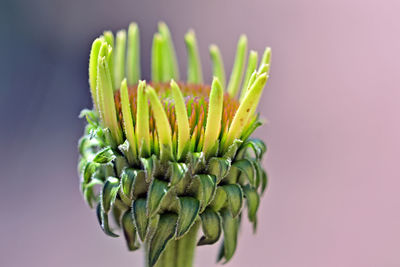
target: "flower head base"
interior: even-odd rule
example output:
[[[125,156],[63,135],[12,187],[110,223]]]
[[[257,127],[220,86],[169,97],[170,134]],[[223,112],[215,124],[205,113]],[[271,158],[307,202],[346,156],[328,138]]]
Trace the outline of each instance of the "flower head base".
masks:
[[[89,80],[94,109],[82,111],[82,115],[87,117],[88,124],[79,145],[81,157],[79,167],[83,195],[90,206],[97,205],[97,213],[101,227],[106,234],[116,237],[109,223],[109,214],[115,219],[116,227],[122,229],[130,251],[139,248],[141,239],[145,246],[149,266],[172,266],[163,264],[173,249],[194,249],[197,230],[201,223],[203,235],[197,245],[214,244],[224,232],[224,240],[219,259],[230,260],[236,248],[237,234],[241,218],[243,202],[246,202],[248,218],[256,226],[256,214],[260,200],[260,194],[266,189],[267,177],[261,165],[261,159],[267,148],[261,140],[249,138],[253,131],[261,124],[255,111],[268,78],[271,49],[266,49],[257,70],[258,52],[250,51],[246,71],[247,41],[245,36],[240,36],[233,71],[227,84],[221,55],[217,46],[210,46],[210,54],[213,64],[214,79],[211,85],[203,85],[203,76],[194,32],[190,31],[185,37],[188,57],[187,82],[179,82],[179,72],[174,47],[169,30],[164,23],[159,23],[159,32],[154,35],[151,61],[152,81],[148,83],[140,80],[139,30],[136,24],[130,24],[127,34],[123,29],[117,33],[115,40],[112,32],[106,32],[92,43],[89,65]],[[191,267],[193,258],[186,255],[183,259],[177,259],[173,266]],[[95,186],[100,186],[100,192],[96,193]]]

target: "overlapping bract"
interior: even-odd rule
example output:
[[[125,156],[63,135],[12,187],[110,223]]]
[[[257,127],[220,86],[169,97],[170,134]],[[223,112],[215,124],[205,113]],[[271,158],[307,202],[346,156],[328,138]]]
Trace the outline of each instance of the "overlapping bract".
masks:
[[[154,35],[152,54],[152,82],[148,84],[140,79],[139,31],[136,24],[131,24],[127,35],[124,30],[117,32],[115,46],[113,34],[107,31],[93,43],[89,64],[89,79],[94,109],[82,111],[81,115],[86,117],[88,124],[79,144],[80,159],[81,189],[85,199],[91,207],[96,206],[99,223],[106,234],[113,237],[119,236],[110,227],[109,215],[114,218],[117,228],[121,229],[130,251],[138,249],[141,243],[145,243],[149,267],[166,259],[160,258],[167,244],[190,237],[195,238],[199,225],[204,235],[198,240],[198,245],[214,244],[223,234],[224,240],[219,259],[230,260],[236,248],[237,237],[244,202],[247,207],[247,216],[256,228],[257,220],[256,216],[260,198],[267,185],[267,175],[261,165],[262,157],[267,148],[261,140],[250,138],[251,133],[261,124],[255,112],[268,76],[270,59],[270,48],[266,50],[257,70],[257,52],[251,51],[246,72],[244,67],[247,53],[247,40],[245,36],[241,36],[232,73],[225,93],[225,73],[219,49],[214,45],[209,48],[213,64],[214,79],[211,86],[202,85],[203,79],[195,34],[191,30],[185,37],[188,54],[188,79],[186,83],[173,81],[180,78],[173,44],[169,30],[165,24],[159,23],[159,32]],[[182,261],[177,266],[187,267],[192,263]],[[240,101],[235,99],[242,87]],[[185,246],[195,246],[193,242],[186,242]]]

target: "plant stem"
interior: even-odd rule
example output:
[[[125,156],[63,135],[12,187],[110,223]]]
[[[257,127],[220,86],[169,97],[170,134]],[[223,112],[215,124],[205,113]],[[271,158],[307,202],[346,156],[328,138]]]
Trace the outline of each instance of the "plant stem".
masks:
[[[200,224],[198,220],[191,228],[189,232],[185,236],[178,240],[172,240],[167,244],[166,248],[160,257],[157,263],[154,267],[192,267],[194,258],[197,241],[197,234]]]

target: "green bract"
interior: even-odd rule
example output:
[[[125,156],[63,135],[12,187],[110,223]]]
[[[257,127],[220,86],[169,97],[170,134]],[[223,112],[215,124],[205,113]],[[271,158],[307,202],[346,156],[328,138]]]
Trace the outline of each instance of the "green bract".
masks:
[[[100,226],[106,234],[113,237],[124,235],[129,251],[144,247],[148,266],[169,267],[192,267],[195,246],[213,244],[223,237],[222,247],[218,259],[230,260],[235,252],[239,228],[244,206],[248,218],[256,228],[260,197],[267,186],[267,175],[261,164],[266,147],[262,141],[250,137],[253,131],[262,124],[255,112],[268,77],[271,54],[270,48],[266,48],[258,67],[258,53],[252,50],[247,58],[247,38],[243,34],[239,39],[234,66],[228,84],[225,78],[224,64],[219,48],[215,45],[209,46],[214,76],[211,86],[203,84],[203,76],[195,33],[191,29],[185,37],[188,59],[187,82],[180,81],[175,49],[168,27],[163,23],[159,23],[159,32],[154,35],[151,64],[152,82],[141,81],[139,28],[133,22],[127,31],[120,30],[115,37],[108,30],[93,42],[89,63],[89,81],[93,104],[93,110],[83,110],[80,116],[85,116],[88,122],[84,135],[79,141],[81,189],[86,202],[96,209]],[[197,235],[200,228],[202,235]]]

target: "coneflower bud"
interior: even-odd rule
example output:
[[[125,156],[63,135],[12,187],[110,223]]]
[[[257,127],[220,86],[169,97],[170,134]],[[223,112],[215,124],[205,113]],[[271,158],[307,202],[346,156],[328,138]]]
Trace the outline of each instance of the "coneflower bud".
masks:
[[[267,186],[267,174],[260,164],[267,147],[261,140],[249,137],[260,124],[256,110],[269,74],[271,50],[267,47],[258,65],[258,53],[251,50],[246,70],[247,38],[243,34],[239,40],[234,65],[228,84],[226,80],[224,66],[219,48],[215,45],[209,46],[214,78],[211,85],[203,84],[203,76],[195,33],[191,29],[185,36],[188,59],[187,82],[181,81],[174,46],[167,24],[160,22],[153,40],[151,66],[152,82],[141,81],[139,38],[139,30],[136,24],[130,24],[127,32],[121,29],[115,36],[108,30],[93,42],[89,62],[89,82],[93,103],[93,109],[80,112],[88,121],[84,135],[79,141],[81,189],[86,202],[92,207],[96,206],[98,220],[103,231],[109,236],[117,237],[115,230],[123,232],[129,250],[137,250],[142,244],[146,252],[147,266],[169,267],[189,267],[193,265],[193,256],[196,245],[215,244],[223,234],[223,242],[218,259],[230,260],[235,252],[238,232],[243,210],[243,203],[246,203],[248,219],[252,222],[255,230],[257,223],[257,211],[261,196]],[[203,235],[197,241],[199,228]],[[110,216],[114,219],[114,224],[109,221]]]

